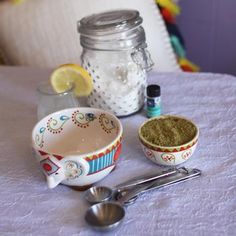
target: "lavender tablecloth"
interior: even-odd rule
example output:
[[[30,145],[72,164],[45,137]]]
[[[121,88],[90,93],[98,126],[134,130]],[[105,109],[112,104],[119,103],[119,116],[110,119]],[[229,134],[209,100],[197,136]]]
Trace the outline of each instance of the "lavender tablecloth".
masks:
[[[188,117],[197,123],[200,129],[200,139],[198,148],[191,159],[184,166],[200,168],[203,172],[203,177],[177,185],[166,187],[141,196],[135,204],[128,207],[126,213],[126,217],[121,227],[107,235],[215,235],[236,235],[236,80],[234,76],[219,74],[192,74],[188,73],[166,74],[151,73],[149,81],[160,84],[162,89],[162,109],[164,114],[177,114]],[[37,103],[36,86],[41,80],[47,80],[51,71],[43,69],[0,67],[0,209],[0,235],[100,235],[87,227],[83,217],[88,206],[83,197],[83,192],[77,192],[65,186],[61,185],[52,190],[48,188],[36,162],[32,154],[30,143],[31,131],[36,121],[36,107]],[[106,178],[98,184],[113,186],[134,176],[163,169],[145,159],[138,142],[137,131],[140,124],[146,119],[144,110],[136,115],[121,119],[124,129],[124,135],[123,150],[117,168]]]

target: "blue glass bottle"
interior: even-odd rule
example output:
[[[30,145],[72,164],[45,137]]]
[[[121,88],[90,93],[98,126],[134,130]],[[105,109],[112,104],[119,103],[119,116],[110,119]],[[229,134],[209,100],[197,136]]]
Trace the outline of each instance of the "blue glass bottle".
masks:
[[[161,89],[159,85],[155,84],[150,84],[152,85],[148,85],[147,88],[146,95],[147,93],[146,109],[148,119],[149,118],[161,115]]]

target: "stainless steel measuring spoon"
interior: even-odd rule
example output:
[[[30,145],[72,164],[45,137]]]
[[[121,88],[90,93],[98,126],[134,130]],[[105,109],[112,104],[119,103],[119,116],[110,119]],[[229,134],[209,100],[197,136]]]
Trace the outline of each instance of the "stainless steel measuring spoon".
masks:
[[[175,174],[179,171],[175,168],[171,168],[161,172],[152,174],[145,175],[137,177],[118,185],[114,188],[113,189],[105,186],[96,186],[92,187],[85,192],[85,199],[91,204],[95,204],[101,202],[102,202],[113,199],[113,200],[117,200],[118,196],[121,196],[132,188],[136,186],[162,178]],[[129,204],[133,202],[134,198],[128,202],[126,203]]]
[[[105,186],[96,186],[89,188],[85,193],[85,198],[90,204],[94,204],[107,201],[112,199],[114,191],[110,188]]]

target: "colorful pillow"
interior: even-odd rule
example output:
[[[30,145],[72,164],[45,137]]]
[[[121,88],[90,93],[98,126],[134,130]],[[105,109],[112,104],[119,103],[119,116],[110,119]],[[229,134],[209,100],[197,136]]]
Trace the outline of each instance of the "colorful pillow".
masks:
[[[185,42],[180,32],[176,23],[176,16],[180,14],[180,8],[177,3],[176,3],[171,0],[156,0],[157,5],[164,20],[169,36],[171,44],[177,58],[178,62],[180,66],[183,71],[193,72],[197,72],[201,69],[196,65],[187,59],[186,54]]]

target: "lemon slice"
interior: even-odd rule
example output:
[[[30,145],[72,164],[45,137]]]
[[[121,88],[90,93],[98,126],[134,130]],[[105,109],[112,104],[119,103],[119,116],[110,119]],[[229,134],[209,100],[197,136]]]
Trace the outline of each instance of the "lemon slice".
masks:
[[[87,71],[84,68],[79,65],[75,64],[64,64],[54,70],[50,77],[51,84],[53,88],[57,93],[61,93],[67,90],[71,87],[71,83],[75,86],[74,90],[74,94],[77,96],[88,96],[91,92],[93,88],[93,82],[91,77]]]

